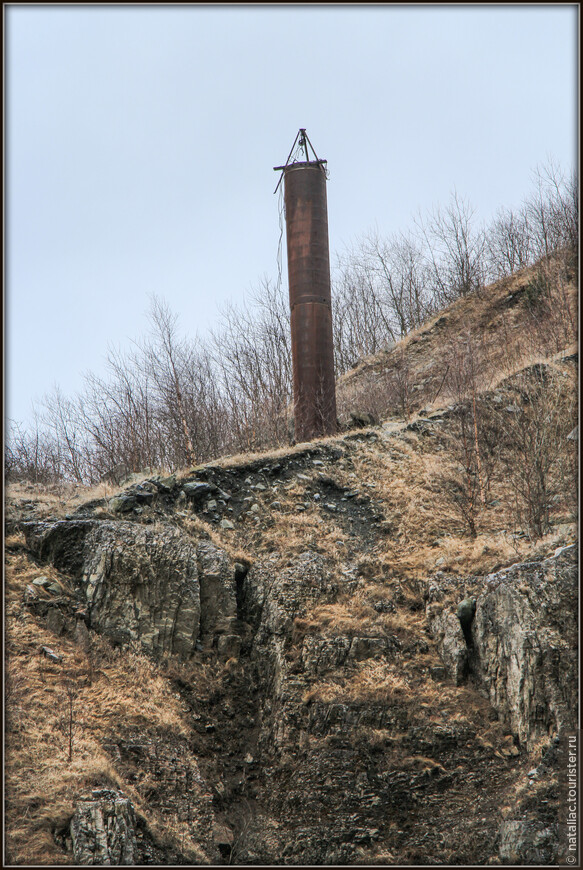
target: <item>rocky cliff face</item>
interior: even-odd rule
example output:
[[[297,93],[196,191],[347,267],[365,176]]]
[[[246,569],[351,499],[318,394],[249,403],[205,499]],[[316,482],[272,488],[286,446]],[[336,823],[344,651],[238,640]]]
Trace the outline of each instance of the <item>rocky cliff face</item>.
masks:
[[[116,522],[87,519],[71,519],[50,523],[24,523],[23,528],[32,551],[72,577],[77,591],[75,602],[92,628],[118,645],[138,640],[144,651],[158,659],[165,655],[176,655],[185,661],[193,655],[197,642],[216,643],[218,636],[229,629],[230,621],[236,621],[236,596],[235,569],[225,552],[205,541],[198,543],[167,522],[151,527],[125,521]]]
[[[118,499],[107,516],[95,516],[95,507],[63,520],[21,523],[30,553],[68,576],[70,591],[51,597],[28,585],[27,606],[63,634],[81,621],[122,649],[136,643],[157,662],[176,661],[171,678],[185,705],[192,736],[155,744],[137,734],[112,737],[105,747],[117,769],[130,777],[147,777],[150,803],[185,821],[206,861],[240,863],[420,863],[504,863],[517,858],[524,863],[557,857],[557,825],[515,797],[516,783],[528,783],[529,750],[541,739],[548,754],[537,779],[555,802],[553,738],[576,724],[576,548],[568,546],[547,560],[520,564],[487,576],[453,577],[439,572],[408,589],[400,583],[370,584],[349,558],[341,568],[309,548],[283,562],[277,555],[260,557],[249,570],[203,533],[184,532],[172,519],[189,498],[192,510],[214,510],[220,492],[236,511],[252,513],[256,470],[246,467],[248,498],[232,478],[229,492],[202,479],[160,488],[148,503],[160,511],[149,524],[126,508],[130,493]],[[181,851],[160,849],[122,792],[94,793],[71,807],[70,833],[64,838],[76,863],[182,863]],[[471,592],[477,603],[469,646],[455,612],[460,600]],[[354,501],[323,476],[329,514]],[[344,522],[349,529],[375,508],[365,499]],[[202,693],[196,669],[213,669],[214,682]]]
[[[449,675],[459,684],[469,679],[486,693],[493,707],[506,722],[521,744],[530,748],[537,740],[576,727],[577,667],[577,546],[560,548],[554,556],[545,560],[514,565],[509,569],[491,574],[483,578],[466,578],[464,582],[477,596],[476,614],[471,629],[472,643],[468,646],[456,615],[444,602],[451,601],[460,587],[459,581],[440,575],[429,581],[426,597],[428,622]]]

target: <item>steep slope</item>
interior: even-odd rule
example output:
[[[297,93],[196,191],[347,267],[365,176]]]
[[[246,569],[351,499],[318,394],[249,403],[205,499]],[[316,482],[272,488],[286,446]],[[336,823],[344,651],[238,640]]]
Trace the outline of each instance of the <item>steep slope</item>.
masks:
[[[495,388],[499,382],[532,364],[552,358],[556,354],[564,355],[577,339],[578,305],[578,271],[577,256],[566,250],[488,286],[479,293],[458,299],[390,349],[364,360],[351,372],[341,378],[338,385],[338,402],[343,419],[349,419],[351,409],[367,412],[380,417],[409,415],[424,409],[436,410],[460,399],[471,377],[480,392]]]
[[[15,488],[7,500],[7,724],[6,809],[9,863],[340,863],[554,863],[560,851],[557,810],[560,736],[576,726],[576,517],[567,475],[574,462],[576,359],[573,347],[542,354],[517,335],[512,367],[501,369],[498,314],[521,323],[534,273],[525,274],[511,281],[488,288],[483,297],[461,300],[391,354],[366,362],[348,378],[358,417],[371,380],[386,381],[385,402],[403,359],[414,382],[404,417],[398,418],[399,398],[379,425],[259,456],[234,458],[174,475],[142,477],[120,492],[102,489],[58,503],[57,496]],[[534,533],[532,514],[515,508],[521,491],[509,470],[522,461],[515,425],[527,426],[544,397],[557,458],[546,470],[543,535]],[[480,371],[457,386],[445,375],[461,324],[475,336],[489,335]],[[469,647],[455,610],[468,595],[477,599]],[[469,445],[474,464],[466,475]]]

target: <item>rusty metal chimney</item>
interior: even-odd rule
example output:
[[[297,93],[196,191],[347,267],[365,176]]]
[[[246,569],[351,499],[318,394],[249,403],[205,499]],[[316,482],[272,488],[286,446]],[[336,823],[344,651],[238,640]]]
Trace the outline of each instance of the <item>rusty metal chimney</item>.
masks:
[[[273,168],[282,172],[276,191],[283,177],[287,244],[294,394],[295,438],[297,442],[308,441],[315,437],[333,434],[337,429],[328,235],[326,184],[326,160],[319,160],[305,131],[302,127],[298,133],[285,165]],[[305,161],[292,160],[293,149],[299,157],[303,148]],[[308,145],[312,150],[315,160],[309,160]]]

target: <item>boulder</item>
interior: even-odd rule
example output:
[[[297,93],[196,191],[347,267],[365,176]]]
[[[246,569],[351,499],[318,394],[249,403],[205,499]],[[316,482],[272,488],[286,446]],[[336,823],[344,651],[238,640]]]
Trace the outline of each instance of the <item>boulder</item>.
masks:
[[[458,618],[451,614],[446,614],[442,626],[442,634],[440,646],[440,654],[448,674],[458,686],[464,683],[468,675],[469,666],[466,642],[462,632]]]
[[[70,825],[74,863],[82,865],[134,865],[136,856],[136,824],[134,807],[131,801],[120,792],[107,789],[93,791],[91,797],[79,801]]]
[[[50,632],[59,636],[63,633],[66,621],[64,615],[58,607],[50,607],[48,610],[46,620],[47,627]]]
[[[154,483],[158,490],[164,493],[169,492],[176,488],[176,476],[177,475],[173,474],[167,477],[160,477],[153,479],[152,483]]]
[[[379,422],[374,415],[368,412],[360,411],[351,411],[350,413],[351,425],[355,427],[362,428],[375,425]]]
[[[137,498],[133,495],[120,495],[122,496],[117,496],[109,500],[108,505],[109,511],[113,513],[130,513],[138,504]]]
[[[445,602],[450,597],[457,593],[457,584],[454,578],[449,578],[439,571],[429,584],[426,596],[426,613],[431,633],[436,642],[447,675],[456,685],[460,685],[466,680],[468,673],[468,652],[460,621],[457,614],[452,613]]]
[[[509,820],[502,823],[500,827],[498,852],[500,860],[505,864],[556,865],[559,849],[558,824],[544,825],[535,822],[523,820]]]
[[[182,489],[186,496],[194,502],[198,502],[207,497],[214,491],[214,487],[207,483],[196,481],[190,481],[183,484]]]

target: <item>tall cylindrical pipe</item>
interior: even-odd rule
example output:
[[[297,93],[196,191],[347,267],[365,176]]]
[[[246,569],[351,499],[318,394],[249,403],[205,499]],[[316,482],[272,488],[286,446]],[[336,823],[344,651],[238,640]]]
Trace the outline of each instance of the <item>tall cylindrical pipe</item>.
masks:
[[[289,164],[284,169],[284,192],[287,244],[294,392],[295,439],[299,442],[334,433],[337,428],[330,278],[326,185],[326,174],[321,161]]]

